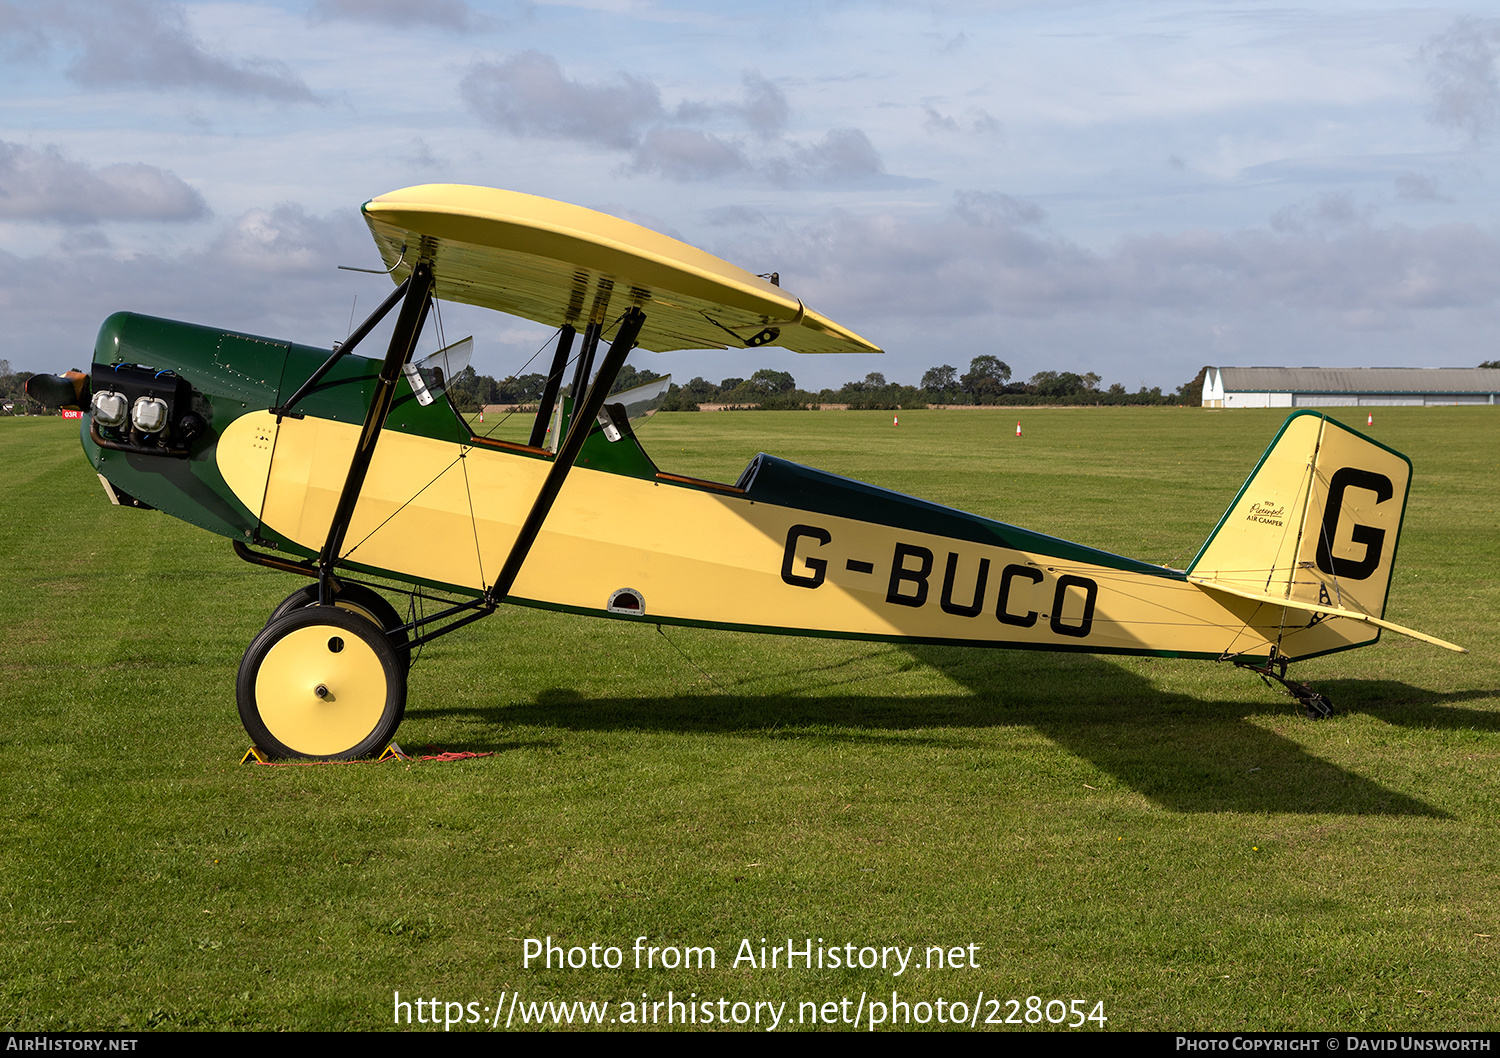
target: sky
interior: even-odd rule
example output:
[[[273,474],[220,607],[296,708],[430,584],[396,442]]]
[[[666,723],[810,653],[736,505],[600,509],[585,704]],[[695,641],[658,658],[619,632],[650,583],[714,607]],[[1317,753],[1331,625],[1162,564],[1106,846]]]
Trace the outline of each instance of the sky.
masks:
[[[1500,357],[1500,228],[1493,175],[1500,164],[1500,22],[1489,7],[1355,2],[840,2],[729,4],[671,0],[304,0],[170,3],[153,0],[0,0],[0,357],[21,371],[85,366],[101,320],[121,308],[316,345],[335,343],[391,289],[389,278],[338,269],[381,267],[358,206],[383,192],[429,182],[481,184],[556,198],[618,215],[697,245],[753,272],[778,272],[787,291],[887,350],[883,356],[801,356],[776,349],[633,354],[632,363],[686,379],[744,377],[763,367],[790,371],[804,388],[834,387],[872,372],[913,385],[929,367],[996,355],[1022,380],[1042,370],[1098,373],[1106,383],[1175,389],[1204,366],[1468,366]],[[551,334],[538,324],[464,306],[441,307],[445,338],[475,335],[475,367],[496,377],[520,372]]]

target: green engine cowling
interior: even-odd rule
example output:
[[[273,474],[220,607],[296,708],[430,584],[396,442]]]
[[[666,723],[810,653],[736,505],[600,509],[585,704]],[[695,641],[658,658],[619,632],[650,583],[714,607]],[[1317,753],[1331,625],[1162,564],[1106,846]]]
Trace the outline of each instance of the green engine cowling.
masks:
[[[92,380],[97,386],[118,378],[136,379],[137,389],[121,384],[122,396],[138,400],[138,394],[161,391],[168,408],[169,426],[157,435],[95,425],[93,410],[84,412],[81,443],[90,462],[116,493],[231,539],[277,546],[282,542],[264,533],[256,513],[245,508],[222,479],[214,452],[219,437],[240,415],[280,407],[330,358],[330,350],[122,311],[103,322],[95,345]],[[352,353],[337,360],[289,414],[318,416],[339,421],[362,423],[377,382],[381,361]],[[446,400],[422,407],[402,380],[386,428],[460,442],[470,440],[469,431]]]
[[[96,339],[91,380],[94,398],[81,426],[82,444],[91,464],[121,497],[164,512],[224,536],[248,541],[254,537],[258,517],[238,502],[224,482],[215,459],[215,445],[223,430],[244,413],[276,406],[292,345],[212,328],[129,313],[115,313],[105,320]],[[165,422],[160,431],[143,432],[127,417],[116,424],[108,413],[145,399],[165,403]],[[328,354],[306,349],[304,355],[320,360]]]

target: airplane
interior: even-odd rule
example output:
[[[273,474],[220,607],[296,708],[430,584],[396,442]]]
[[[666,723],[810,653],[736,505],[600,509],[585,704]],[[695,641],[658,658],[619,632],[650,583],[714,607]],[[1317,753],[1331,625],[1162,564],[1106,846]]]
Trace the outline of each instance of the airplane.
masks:
[[[757,276],[684,243],[610,215],[517,192],[460,185],[421,185],[370,199],[361,209],[396,289],[333,350],[120,312],[103,321],[90,371],[32,378],[27,392],[49,405],[82,409],[81,444],[113,503],[160,510],[230,539],[241,560],[309,578],[274,609],[245,652],[235,683],[239,717],[267,758],[354,759],[390,746],[404,712],[412,651],[512,603],[617,620],[865,640],[1227,660],[1283,685],[1314,718],[1332,712],[1326,697],[1285,677],[1289,662],[1372,644],[1387,629],[1459,652],[1463,649],[1383,618],[1412,471],[1407,457],[1313,410],[1290,415],[1197,555],[1183,571],[1117,556],[759,453],[732,484],[660,471],[610,390],[630,350],[784,347],[803,353],[880,352],[877,346],[804,305],[771,274]],[[434,298],[482,306],[555,327],[559,336],[527,443],[479,437],[443,393],[462,363],[464,342],[416,357]],[[397,315],[384,356],[362,356],[360,342],[392,311]],[[382,592],[405,595],[400,610]]]

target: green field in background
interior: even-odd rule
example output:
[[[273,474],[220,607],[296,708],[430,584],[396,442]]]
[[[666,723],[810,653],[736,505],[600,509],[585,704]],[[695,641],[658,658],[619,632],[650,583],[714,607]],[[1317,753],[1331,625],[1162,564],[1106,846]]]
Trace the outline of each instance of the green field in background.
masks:
[[[233,687],[241,653],[277,601],[305,582],[239,562],[225,541],[159,514],[110,507],[78,446],[76,422],[0,419],[6,499],[0,521],[0,807],[9,844],[0,864],[0,985],[12,1029],[390,1029],[395,995],[490,1007],[511,1002],[635,1000],[786,1001],[781,1028],[797,1028],[798,1004],[860,999],[961,1003],[1002,1019],[1029,999],[1102,1002],[1108,1029],[1494,1029],[1500,1022],[1500,628],[1500,414],[1493,408],[1380,408],[1340,417],[1412,458],[1415,473],[1386,616],[1471,649],[1463,657],[1387,633],[1378,645],[1293,666],[1340,710],[1317,724],[1248,673],[1215,663],[916,647],[667,628],[513,608],[426,647],[412,670],[402,745],[493,754],[451,763],[246,767]],[[939,413],[755,412],[658,415],[637,432],[663,470],[732,481],[759,450],[1089,545],[1179,568],[1193,557],[1286,415],[1272,411],[1006,409]],[[978,967],[887,971],[731,966],[743,940],[768,944],[974,949]],[[522,967],[524,940],[548,937],[561,946],[620,946],[622,969]],[[632,970],[632,943],[715,948],[714,969]],[[495,435],[525,433],[519,416]]]

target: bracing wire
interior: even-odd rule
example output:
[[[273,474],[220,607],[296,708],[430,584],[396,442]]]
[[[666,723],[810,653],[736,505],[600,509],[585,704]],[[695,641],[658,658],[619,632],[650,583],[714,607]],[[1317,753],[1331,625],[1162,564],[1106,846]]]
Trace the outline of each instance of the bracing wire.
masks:
[[[479,574],[480,583],[488,589],[488,581],[483,570],[483,560],[478,531],[477,520],[474,510],[472,495],[472,488],[467,471],[467,461],[461,456],[463,463],[463,469],[466,498],[468,504],[472,530],[476,551],[476,562]]]
[[[538,348],[510,377],[518,378],[534,360],[555,343],[562,330],[558,328]],[[519,408],[506,413],[482,435],[475,435],[488,438],[511,417],[519,413]],[[582,353],[581,344],[578,352],[573,354],[560,368],[556,376],[560,381]],[[608,333],[617,329],[626,314],[622,312],[610,325],[607,330],[601,330],[600,340],[606,342]],[[550,382],[553,376],[549,374],[548,381]]]
[[[661,624],[657,622],[656,630],[669,646],[677,653],[711,685],[718,687],[718,683],[713,676],[700,666],[669,637],[665,633]]]
[[[508,377],[518,378],[542,352],[554,344],[563,329],[559,326],[520,367]],[[487,438],[511,417],[518,413],[518,409],[506,413],[484,434],[480,436]],[[578,353],[573,355],[559,370],[559,379],[566,370],[577,358]]]

